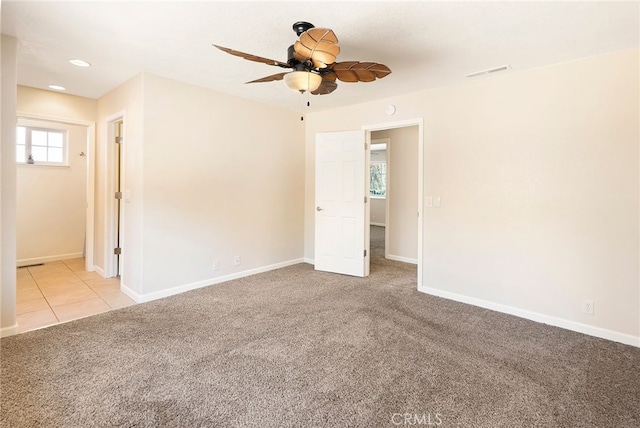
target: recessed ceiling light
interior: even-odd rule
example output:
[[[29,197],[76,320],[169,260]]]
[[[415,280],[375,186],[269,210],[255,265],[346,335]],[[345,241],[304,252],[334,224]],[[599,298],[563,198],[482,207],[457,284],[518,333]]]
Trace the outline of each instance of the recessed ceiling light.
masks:
[[[79,67],[90,67],[91,65],[91,64],[85,61],[78,59],[72,59],[68,61],[70,62],[70,63]]]
[[[58,85],[54,85],[52,84],[47,86],[51,89],[62,91],[65,91],[66,89],[65,87]]]

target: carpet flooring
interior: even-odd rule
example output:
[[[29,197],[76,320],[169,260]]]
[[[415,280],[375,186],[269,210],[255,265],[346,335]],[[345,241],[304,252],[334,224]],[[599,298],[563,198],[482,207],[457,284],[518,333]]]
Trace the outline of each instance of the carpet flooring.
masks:
[[[354,278],[314,271],[311,265],[301,264],[27,333],[1,339],[0,420],[2,427],[383,427],[406,426],[483,427],[640,427],[640,349],[635,348],[416,292],[416,266],[382,259],[377,248],[369,278]]]

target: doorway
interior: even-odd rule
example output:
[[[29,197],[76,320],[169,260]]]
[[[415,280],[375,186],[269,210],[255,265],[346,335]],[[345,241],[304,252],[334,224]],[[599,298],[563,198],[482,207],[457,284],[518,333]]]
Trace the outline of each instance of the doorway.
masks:
[[[18,155],[25,159],[18,159],[16,206],[18,211],[16,227],[17,246],[16,250],[18,267],[73,258],[84,258],[84,269],[89,272],[94,270],[94,187],[95,173],[94,166],[95,126],[93,122],[24,113],[18,116],[18,137]]]
[[[418,126],[405,127],[371,132],[370,198],[371,224],[384,226],[384,257],[391,260],[417,264],[418,206]]]
[[[417,283],[419,288],[422,284],[423,200],[423,189],[424,171],[423,118],[384,124],[368,125],[363,127],[370,150],[376,148],[375,144],[386,144],[384,156],[378,155],[379,159],[383,158],[386,163],[386,187],[383,222],[379,212],[373,216],[371,212],[377,202],[374,195],[370,195],[372,199],[369,208],[368,223],[366,227],[370,230],[368,244],[373,255],[375,247],[384,246],[384,259],[417,265]],[[368,154],[367,159],[367,169],[369,172],[374,158]],[[380,242],[380,224],[384,224],[384,241]]]
[[[413,179],[414,191],[408,192],[410,200],[417,201],[417,205],[411,210],[409,222],[413,223],[417,221],[417,232],[412,232],[412,236],[418,243],[412,247],[416,250],[417,280],[418,289],[422,286],[423,198],[424,154],[423,118],[406,121],[363,126],[361,131],[347,131],[316,134],[315,227],[315,269],[335,273],[364,277],[368,276],[370,269],[371,241],[369,192],[370,188],[370,151],[372,132],[408,128],[417,129],[417,157],[409,160],[417,163],[417,175]]]
[[[106,119],[107,137],[107,162],[108,168],[106,176],[107,190],[105,194],[105,207],[106,211],[105,220],[105,277],[121,278],[123,270],[123,254],[122,256],[124,221],[124,201],[129,199],[127,194],[123,191],[124,181],[124,140],[125,124],[124,113],[118,113]]]

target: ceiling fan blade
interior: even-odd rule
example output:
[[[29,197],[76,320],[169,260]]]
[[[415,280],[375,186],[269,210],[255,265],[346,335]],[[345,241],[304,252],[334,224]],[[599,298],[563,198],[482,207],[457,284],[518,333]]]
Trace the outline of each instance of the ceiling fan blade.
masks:
[[[323,81],[324,80],[336,81],[336,76],[334,73],[330,72],[328,73],[324,73],[320,75],[323,77]]]
[[[311,28],[300,35],[299,40],[294,43],[294,57],[300,61],[311,60],[316,68],[325,68],[329,65],[334,63],[340,51],[337,37],[331,29],[323,28]]]
[[[289,73],[287,72],[282,72],[284,73],[280,73],[268,76],[258,79],[247,82],[245,83],[254,83],[267,82],[274,81],[283,80],[284,76]]]
[[[324,95],[329,94],[337,89],[337,84],[335,81],[335,75],[330,74],[322,77],[323,79],[320,85],[316,90],[311,92],[311,94],[316,95]],[[330,78],[333,77],[333,79]]]
[[[392,72],[388,67],[382,64],[370,62],[348,61],[333,64],[332,69],[338,79],[345,82],[370,82],[385,77]]]
[[[212,45],[215,47],[229,54],[240,57],[247,60],[266,64],[286,68],[291,68],[289,64],[275,60],[270,59],[238,51],[228,48],[216,45]]]

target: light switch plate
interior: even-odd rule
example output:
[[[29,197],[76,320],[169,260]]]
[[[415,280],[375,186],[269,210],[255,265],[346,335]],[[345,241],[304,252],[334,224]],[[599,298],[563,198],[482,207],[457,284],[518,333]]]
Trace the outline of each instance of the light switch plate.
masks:
[[[439,196],[435,196],[433,199],[433,206],[437,208],[439,208],[441,205],[441,197]]]
[[[433,197],[431,196],[427,196],[426,199],[426,207],[433,207]]]

